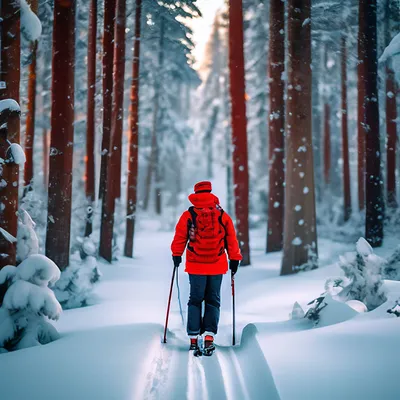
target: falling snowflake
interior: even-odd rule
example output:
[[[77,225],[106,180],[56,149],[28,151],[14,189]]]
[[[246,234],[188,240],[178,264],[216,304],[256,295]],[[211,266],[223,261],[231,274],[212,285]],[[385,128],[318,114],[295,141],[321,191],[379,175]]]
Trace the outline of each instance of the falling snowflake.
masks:
[[[302,244],[302,240],[298,237],[297,237],[292,240],[292,244],[296,246],[300,246]]]

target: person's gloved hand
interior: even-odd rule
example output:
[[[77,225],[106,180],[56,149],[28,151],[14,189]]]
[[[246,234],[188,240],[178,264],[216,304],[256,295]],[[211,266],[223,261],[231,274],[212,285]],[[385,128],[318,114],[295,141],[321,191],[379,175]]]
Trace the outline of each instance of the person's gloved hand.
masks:
[[[180,256],[172,256],[172,257],[174,264],[175,267],[179,267],[179,265],[180,265],[182,261],[182,257]]]
[[[237,260],[230,260],[229,263],[229,268],[231,271],[233,276],[234,275],[235,275],[238,269],[239,265],[240,262]]]

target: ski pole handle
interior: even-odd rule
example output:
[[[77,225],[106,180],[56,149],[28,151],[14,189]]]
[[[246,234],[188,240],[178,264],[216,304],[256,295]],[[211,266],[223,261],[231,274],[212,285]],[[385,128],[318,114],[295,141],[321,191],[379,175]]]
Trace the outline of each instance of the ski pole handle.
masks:
[[[174,267],[171,282],[169,296],[167,309],[165,325],[164,332],[163,344],[167,342],[167,337],[166,339],[167,334],[167,330],[169,318],[171,301],[173,288],[174,280],[177,267],[175,265]]]

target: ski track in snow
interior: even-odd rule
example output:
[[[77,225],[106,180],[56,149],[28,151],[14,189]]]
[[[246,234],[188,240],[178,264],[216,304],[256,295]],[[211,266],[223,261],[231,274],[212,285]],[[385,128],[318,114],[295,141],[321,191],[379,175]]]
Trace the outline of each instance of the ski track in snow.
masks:
[[[219,346],[212,357],[195,357],[188,349],[188,345],[184,339],[173,334],[166,345],[158,342],[154,342],[143,365],[145,372],[145,381],[136,393],[135,399],[170,399],[185,398],[189,400],[254,400],[261,399],[280,400],[270,369],[257,341],[255,326],[250,325],[244,329],[242,345],[234,347],[223,347]]]

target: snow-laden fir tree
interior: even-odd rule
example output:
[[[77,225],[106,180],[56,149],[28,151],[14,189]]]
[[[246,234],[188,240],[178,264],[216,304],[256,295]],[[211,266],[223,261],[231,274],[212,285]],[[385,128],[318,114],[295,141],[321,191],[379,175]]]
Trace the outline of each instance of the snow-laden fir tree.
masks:
[[[53,284],[60,278],[60,272],[57,266],[49,259],[42,255],[35,254],[28,256],[18,267],[6,266],[0,272],[0,353],[48,343],[58,339],[59,335],[49,320],[57,320],[61,313],[61,306],[58,302],[53,292],[48,286]]]
[[[378,307],[386,301],[386,295],[383,286],[383,268],[385,264],[385,260],[375,254],[372,248],[365,239],[360,238],[357,243],[355,253],[348,253],[340,257],[339,264],[346,277],[327,281],[326,286],[326,291],[337,296],[337,298],[343,301],[356,300],[363,302],[367,306],[368,310],[372,310]]]

